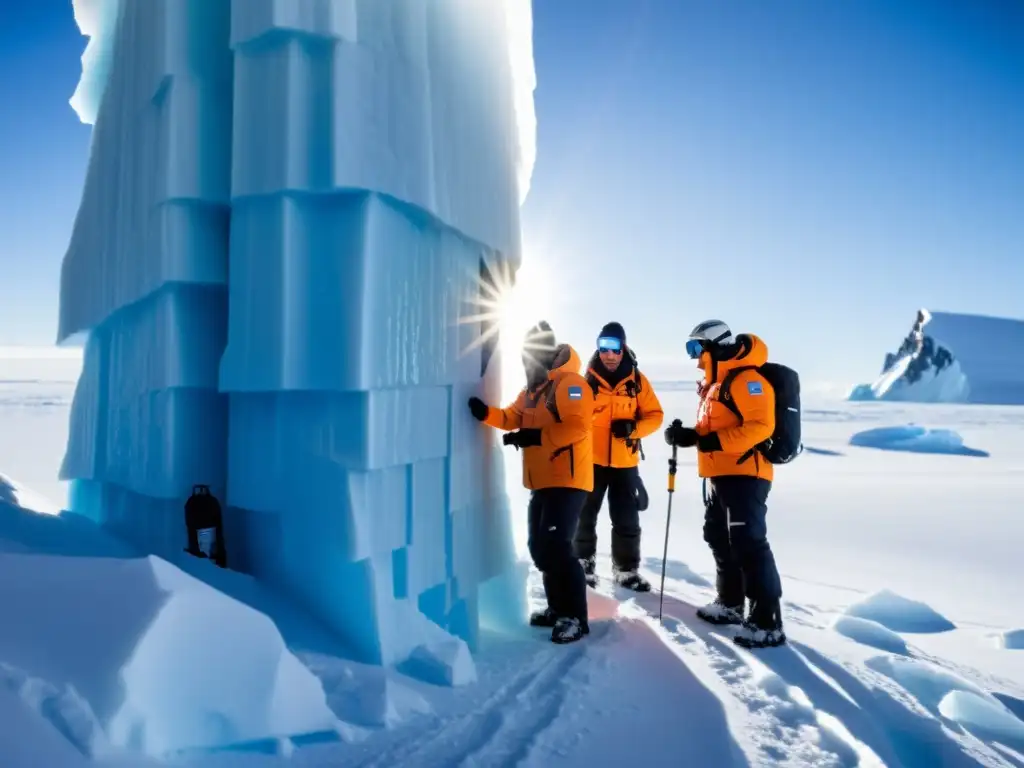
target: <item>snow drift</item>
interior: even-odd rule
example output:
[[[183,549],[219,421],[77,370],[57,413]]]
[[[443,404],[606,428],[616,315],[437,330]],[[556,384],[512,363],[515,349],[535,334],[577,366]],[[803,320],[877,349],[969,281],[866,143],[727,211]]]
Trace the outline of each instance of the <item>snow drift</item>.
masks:
[[[288,650],[272,621],[157,558],[101,559],[6,554],[0,560],[0,610],[7,616],[21,615],[22,621],[8,623],[0,640],[0,656],[8,667],[8,683],[15,669],[24,679],[42,680],[63,692],[79,723],[73,740],[84,755],[99,756],[103,745],[160,757],[180,750],[220,748],[242,742],[334,730],[336,723],[319,680]],[[117,609],[110,611],[109,596],[117,596]]]
[[[1024,321],[958,313],[932,312],[922,309],[898,351],[887,355],[881,375],[872,383],[857,385],[849,395],[849,400],[884,400],[917,402],[1010,405],[1024,404]]]
[[[76,19],[90,39],[73,104],[84,122],[95,122],[85,189],[62,270],[59,341],[86,339],[83,370],[74,399],[62,479],[71,480],[70,506],[148,552],[171,558],[186,542],[181,508],[193,484],[205,484],[225,503],[228,564],[288,590],[347,640],[355,657],[372,663],[401,664],[423,644],[438,648],[432,625],[459,640],[438,657],[416,658],[427,677],[455,683],[471,678],[461,643],[474,646],[480,623],[521,623],[526,608],[523,572],[516,564],[501,459],[493,437],[469,418],[464,401],[498,389],[496,322],[466,321],[490,295],[494,273],[512,273],[520,261],[520,209],[535,156],[530,0],[401,2],[396,0],[210,0],[199,2],[75,0]]]
[[[36,513],[19,505],[16,484],[0,477],[0,614],[7,617],[0,638],[0,707],[6,723],[25,722],[17,740],[0,739],[0,753],[9,761],[17,748],[39,761],[43,745],[63,758],[54,765],[68,765],[71,757],[102,758],[128,753],[158,757],[182,751],[222,749],[246,742],[322,734],[337,736],[338,721],[328,706],[321,682],[289,649],[270,618],[155,557],[134,557],[84,519]]]

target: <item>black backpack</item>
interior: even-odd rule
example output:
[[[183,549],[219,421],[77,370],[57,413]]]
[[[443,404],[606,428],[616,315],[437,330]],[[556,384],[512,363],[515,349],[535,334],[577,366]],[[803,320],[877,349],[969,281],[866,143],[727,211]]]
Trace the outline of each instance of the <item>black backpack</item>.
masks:
[[[720,385],[719,400],[735,414],[742,422],[743,418],[730,393],[730,387],[738,374],[747,370],[755,370],[768,382],[775,394],[775,428],[770,438],[742,456],[739,460],[740,464],[752,456],[755,450],[771,464],[785,464],[791,462],[802,452],[800,406],[800,383],[798,374],[793,369],[781,364],[768,362],[761,366],[747,366],[735,368],[728,372]]]

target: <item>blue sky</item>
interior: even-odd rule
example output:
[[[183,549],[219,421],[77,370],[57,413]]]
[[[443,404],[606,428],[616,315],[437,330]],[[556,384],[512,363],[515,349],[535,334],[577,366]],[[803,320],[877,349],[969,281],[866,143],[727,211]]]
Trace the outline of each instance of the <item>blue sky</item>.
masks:
[[[847,384],[872,377],[919,307],[1022,317],[1024,289],[1024,5],[1012,0],[967,3],[943,0],[723,3],[685,0],[546,0],[534,4],[534,40],[537,71],[538,160],[523,219],[528,258],[551,260],[557,302],[546,312],[558,332],[586,352],[603,322],[621,320],[642,361],[658,367],[681,360],[686,331],[699,320],[715,316],[764,336],[775,357],[800,369],[806,380]],[[0,69],[11,74],[0,82],[0,344],[51,344],[56,330],[58,269],[72,226],[87,160],[89,132],[67,104],[78,80],[83,43],[72,18],[70,0],[0,1]]]

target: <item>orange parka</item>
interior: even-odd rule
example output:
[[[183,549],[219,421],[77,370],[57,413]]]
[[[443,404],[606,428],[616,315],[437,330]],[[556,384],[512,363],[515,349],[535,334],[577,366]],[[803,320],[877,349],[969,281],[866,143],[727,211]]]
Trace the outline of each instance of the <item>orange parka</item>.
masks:
[[[595,464],[615,468],[636,467],[640,459],[640,440],[656,432],[662,424],[664,417],[663,409],[647,377],[634,366],[632,371],[613,387],[607,383],[605,370],[596,356],[591,362],[587,372],[587,380],[592,383],[592,390],[596,387],[593,424],[593,447]],[[635,420],[635,430],[629,438],[614,437],[611,432],[611,422],[618,420]]]
[[[531,389],[524,388],[513,404],[502,409],[489,408],[484,424],[506,431],[522,428],[540,428],[542,445],[523,448],[523,485],[530,490],[559,487],[592,491],[594,478],[591,428],[594,400],[590,386],[579,373],[581,360],[571,346],[564,344],[558,348],[552,368],[546,381]]]
[[[701,438],[698,442],[698,473],[700,477],[709,478],[726,475],[745,475],[773,481],[773,465],[758,454],[755,447],[769,438],[775,430],[775,393],[766,379],[754,370],[745,370],[736,374],[729,388],[729,396],[743,418],[738,417],[722,399],[721,382],[732,369],[750,366],[761,366],[768,361],[768,347],[759,337],[747,333],[736,338],[742,349],[734,359],[714,362],[706,351],[702,354],[699,363],[705,374],[699,389],[700,398],[695,429]]]

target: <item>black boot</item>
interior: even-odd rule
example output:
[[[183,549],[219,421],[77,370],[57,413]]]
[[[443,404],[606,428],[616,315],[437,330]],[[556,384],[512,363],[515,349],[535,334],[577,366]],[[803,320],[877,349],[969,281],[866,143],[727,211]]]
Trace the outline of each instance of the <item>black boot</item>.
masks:
[[[589,634],[589,626],[575,618],[563,617],[558,620],[553,629],[551,639],[553,643],[560,644],[566,644],[575,642],[581,640],[585,635]]]
[[[780,605],[778,601],[762,600],[751,603],[750,617],[742,624],[733,639],[736,644],[746,648],[761,648],[782,646],[786,641],[786,636],[782,626]]]
[[[743,623],[744,617],[744,606],[741,600],[740,605],[732,606],[727,605],[720,598],[716,598],[713,602],[698,608],[695,613],[699,618],[709,623],[717,625],[738,625]]]
[[[554,627],[559,619],[557,615],[549,606],[545,609],[531,613],[529,620],[530,626],[541,627]]]
[[[613,577],[615,581],[619,585],[637,592],[647,592],[651,591],[651,585],[637,570],[621,570],[615,567],[613,570]]]

